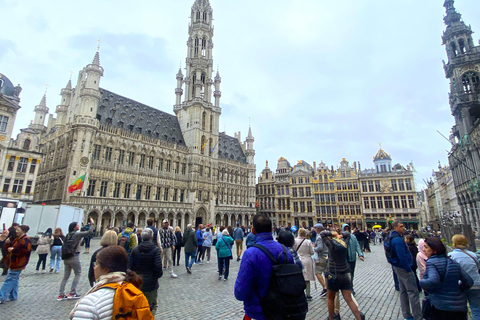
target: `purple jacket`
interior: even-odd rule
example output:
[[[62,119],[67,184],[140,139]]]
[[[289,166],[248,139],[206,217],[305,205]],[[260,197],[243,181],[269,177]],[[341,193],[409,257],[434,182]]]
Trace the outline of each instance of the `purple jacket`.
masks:
[[[248,316],[257,320],[266,320],[262,312],[259,300],[259,297],[264,297],[268,292],[272,266],[270,259],[259,249],[255,247],[250,247],[244,252],[235,284],[234,292],[236,299],[244,302],[244,308],[245,312]],[[269,232],[257,234],[255,238],[255,244],[261,244],[276,257],[283,251],[281,244],[273,240],[272,234]],[[291,254],[287,251],[289,263],[294,263]]]

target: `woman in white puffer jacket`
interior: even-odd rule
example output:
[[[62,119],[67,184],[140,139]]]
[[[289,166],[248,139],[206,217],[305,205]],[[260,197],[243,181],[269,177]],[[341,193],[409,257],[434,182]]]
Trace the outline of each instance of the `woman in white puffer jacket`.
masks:
[[[70,314],[70,319],[77,320],[112,320],[113,303],[116,290],[103,286],[110,283],[117,283],[128,282],[139,288],[142,283],[142,279],[133,271],[127,271],[128,256],[122,247],[115,245],[104,248],[98,253],[94,270],[96,282],[93,288],[88,291],[82,299],[77,304]]]

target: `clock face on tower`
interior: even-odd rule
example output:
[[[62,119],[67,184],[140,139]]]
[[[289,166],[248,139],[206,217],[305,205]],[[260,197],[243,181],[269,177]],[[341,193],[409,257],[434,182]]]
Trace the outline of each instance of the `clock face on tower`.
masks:
[[[82,166],[86,166],[87,165],[89,161],[88,157],[85,156],[80,159],[80,163]]]

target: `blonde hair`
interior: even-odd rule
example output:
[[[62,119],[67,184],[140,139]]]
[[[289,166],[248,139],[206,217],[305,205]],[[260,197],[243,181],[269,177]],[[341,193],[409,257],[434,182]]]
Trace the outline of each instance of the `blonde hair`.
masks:
[[[307,232],[306,229],[302,228],[301,227],[298,231],[298,235],[301,237],[305,237],[307,236]]]
[[[177,226],[174,231],[175,233],[180,231],[181,233],[181,230],[179,226]]]
[[[458,249],[466,249],[468,246],[468,242],[467,238],[463,235],[459,234],[457,234],[452,237],[452,242],[454,247]]]
[[[137,228],[137,233],[136,231],[137,235],[138,235],[142,233],[143,229],[144,228]]]
[[[118,242],[118,238],[117,233],[113,230],[108,230],[102,237],[100,243],[101,246],[107,246],[116,245]]]

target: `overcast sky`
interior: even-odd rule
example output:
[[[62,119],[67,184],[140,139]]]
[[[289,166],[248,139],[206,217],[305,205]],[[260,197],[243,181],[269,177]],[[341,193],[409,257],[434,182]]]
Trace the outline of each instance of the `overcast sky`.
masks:
[[[429,179],[439,160],[446,165],[449,143],[436,130],[448,136],[454,121],[448,105],[448,81],[445,77],[441,61],[447,57],[440,38],[445,29],[443,0],[406,0],[402,1],[364,0],[327,1],[323,0],[210,0],[214,17],[214,66],[218,65],[222,79],[220,130],[232,135],[241,130],[243,140],[248,133],[249,117],[255,141],[257,176],[269,160],[269,167],[275,171],[278,158],[285,156],[293,166],[299,160],[337,166],[343,158],[361,163],[362,169],[374,167],[372,160],[381,145],[395,162],[407,166],[412,160],[417,171],[416,180],[417,187],[425,187],[423,180]],[[180,66],[185,67],[190,9],[195,0],[117,1],[24,1],[0,0],[3,30],[0,36],[0,71],[14,83],[22,85],[21,108],[17,116],[14,135],[34,118],[33,108],[41,101],[47,83],[47,105],[52,113],[60,102],[60,91],[68,81],[71,70],[75,81],[80,70],[91,61],[97,49],[97,39],[101,38],[100,61],[106,72],[99,85],[104,88],[172,114],[175,101],[176,74]],[[467,25],[471,24],[474,31],[480,32],[479,0],[458,0],[454,3]],[[474,34],[474,42],[478,44],[478,37]]]

